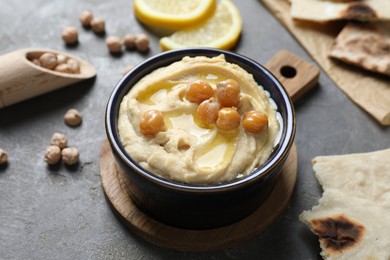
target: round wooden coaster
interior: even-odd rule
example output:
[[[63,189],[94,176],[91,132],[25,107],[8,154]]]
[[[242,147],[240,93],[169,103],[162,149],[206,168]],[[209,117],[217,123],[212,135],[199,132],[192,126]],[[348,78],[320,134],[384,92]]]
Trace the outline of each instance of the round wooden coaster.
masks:
[[[226,248],[237,244],[258,235],[268,227],[281,213],[287,205],[293,191],[295,185],[297,174],[297,151],[294,144],[280,175],[277,180],[274,188],[269,196],[261,206],[252,214],[236,223],[226,226],[218,228],[205,230],[191,230],[181,229],[166,225],[151,218],[138,209],[130,198],[129,193],[132,184],[124,176],[125,172],[117,165],[113,156],[111,149],[107,140],[103,143],[100,159],[100,176],[102,184],[107,200],[115,214],[123,224],[133,232],[145,240],[158,246],[175,250],[187,252],[200,252],[211,251]]]

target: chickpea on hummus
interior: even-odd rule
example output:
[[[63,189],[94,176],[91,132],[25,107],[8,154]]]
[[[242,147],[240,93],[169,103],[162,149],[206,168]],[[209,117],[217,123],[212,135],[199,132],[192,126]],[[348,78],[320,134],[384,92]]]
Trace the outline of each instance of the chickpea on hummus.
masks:
[[[252,75],[237,65],[226,61],[223,55],[211,58],[201,56],[195,57],[185,57],[180,61],[154,71],[138,81],[121,101],[118,122],[118,129],[121,141],[127,153],[144,168],[161,177],[180,182],[195,184],[215,184],[235,179],[249,174],[256,168],[262,165],[271,155],[280,127],[277,118],[276,105],[262,87],[257,84]]]

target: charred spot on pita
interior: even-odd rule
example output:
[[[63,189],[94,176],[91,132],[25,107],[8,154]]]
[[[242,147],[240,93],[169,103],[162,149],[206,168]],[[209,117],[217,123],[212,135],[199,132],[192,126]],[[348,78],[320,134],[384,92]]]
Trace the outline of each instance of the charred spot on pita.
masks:
[[[367,20],[371,20],[377,17],[377,15],[375,11],[369,6],[364,3],[360,2],[355,2],[348,4],[348,7],[344,10],[342,14],[343,18],[348,19]]]
[[[350,219],[343,215],[339,215],[335,216],[318,219],[311,220],[311,225],[313,230],[319,237],[324,246],[328,252],[341,252],[346,250],[351,249],[357,245],[361,241],[364,234],[365,230],[364,226],[359,223],[355,221]]]

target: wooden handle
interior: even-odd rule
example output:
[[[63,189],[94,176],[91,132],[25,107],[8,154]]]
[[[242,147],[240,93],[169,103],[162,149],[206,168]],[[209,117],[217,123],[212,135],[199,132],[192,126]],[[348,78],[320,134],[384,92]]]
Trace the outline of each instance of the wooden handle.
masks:
[[[319,78],[320,71],[318,67],[291,53],[286,50],[282,50],[275,55],[271,60],[267,62],[265,66],[280,82],[286,89],[293,102],[298,99],[309,90],[314,87],[317,83]]]

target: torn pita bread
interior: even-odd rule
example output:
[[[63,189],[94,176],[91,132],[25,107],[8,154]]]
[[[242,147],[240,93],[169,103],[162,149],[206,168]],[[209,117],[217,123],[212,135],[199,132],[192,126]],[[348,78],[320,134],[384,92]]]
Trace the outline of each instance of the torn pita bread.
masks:
[[[325,259],[390,259],[390,149],[362,154],[356,154],[336,156],[321,156],[313,159],[313,168],[324,191],[318,205],[313,207],[311,211],[304,211],[300,216],[300,220],[307,224],[315,234],[319,236],[322,251],[321,256]]]
[[[337,37],[330,53],[330,56],[343,61],[363,68],[367,70],[383,74],[390,76],[390,22],[379,22],[375,23],[350,23],[346,25]]]
[[[367,21],[390,20],[390,0],[371,0],[349,1],[312,0],[291,0],[291,16],[295,19],[307,20],[317,22],[324,22],[336,20],[354,20]]]

